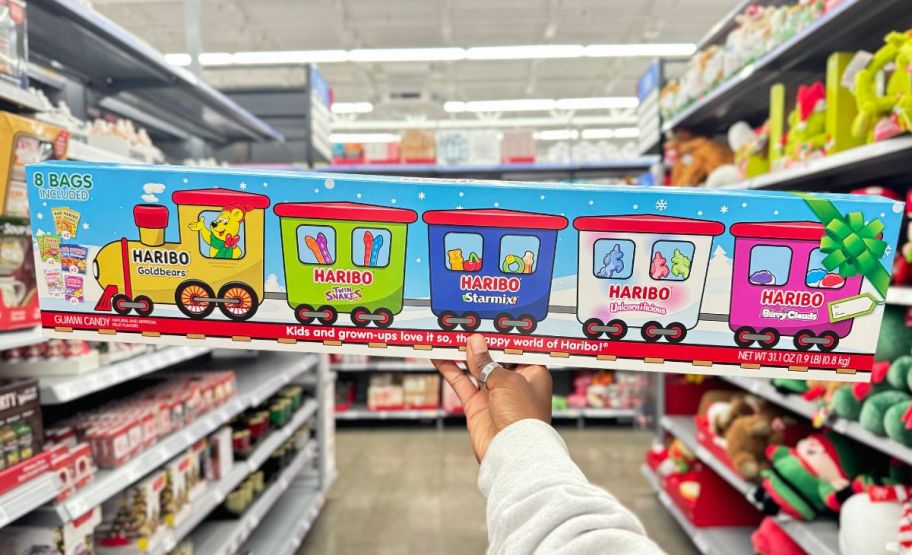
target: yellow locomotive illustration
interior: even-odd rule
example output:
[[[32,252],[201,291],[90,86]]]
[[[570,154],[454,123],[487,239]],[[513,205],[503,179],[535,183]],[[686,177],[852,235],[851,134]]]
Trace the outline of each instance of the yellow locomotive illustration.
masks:
[[[141,316],[149,316],[157,304],[175,304],[184,315],[196,319],[206,318],[218,307],[230,320],[243,321],[253,316],[263,299],[264,277],[264,240],[265,210],[271,202],[267,196],[223,189],[175,191],[171,198],[177,207],[179,238],[177,243],[165,242],[170,212],[164,205],[141,204],[134,207],[134,219],[139,231],[139,240],[120,239],[102,247],[95,258],[94,276],[105,291],[94,309],[105,311],[111,310],[124,315],[134,311]],[[135,297],[133,291],[143,291]]]

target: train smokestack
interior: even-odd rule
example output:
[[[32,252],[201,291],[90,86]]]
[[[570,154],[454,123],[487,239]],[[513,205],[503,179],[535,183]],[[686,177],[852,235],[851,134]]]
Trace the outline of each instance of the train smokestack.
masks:
[[[168,224],[169,212],[166,207],[157,205],[141,204],[143,205],[136,205],[133,210],[135,223],[139,230],[139,238],[141,243],[147,246],[160,246],[164,244],[165,240],[165,230]]]

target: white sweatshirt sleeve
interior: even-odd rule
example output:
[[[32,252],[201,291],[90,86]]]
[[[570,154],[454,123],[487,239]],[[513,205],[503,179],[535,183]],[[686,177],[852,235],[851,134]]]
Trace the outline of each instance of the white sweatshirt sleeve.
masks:
[[[548,423],[529,418],[515,423],[500,431],[492,440],[481,464],[478,482],[479,489],[487,501],[486,516],[489,533],[489,555],[512,555],[564,553],[581,554],[659,554],[663,552],[647,537],[639,520],[608,492],[591,484],[571,459],[562,438]]]

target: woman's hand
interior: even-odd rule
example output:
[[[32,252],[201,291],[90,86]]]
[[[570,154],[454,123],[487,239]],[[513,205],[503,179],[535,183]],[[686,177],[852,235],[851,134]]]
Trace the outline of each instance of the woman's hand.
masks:
[[[434,365],[455,391],[463,406],[474,452],[479,462],[483,459],[489,443],[499,431],[517,421],[532,418],[550,422],[552,402],[552,382],[549,372],[541,365],[519,365],[513,371],[498,367],[488,377],[486,384],[478,386],[452,361],[433,360]],[[470,337],[467,343],[466,358],[469,371],[477,379],[484,366],[492,361],[483,337],[477,333]]]

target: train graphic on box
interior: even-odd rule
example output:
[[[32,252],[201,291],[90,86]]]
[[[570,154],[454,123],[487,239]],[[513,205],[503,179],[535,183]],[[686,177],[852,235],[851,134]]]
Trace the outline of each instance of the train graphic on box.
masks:
[[[265,250],[281,251],[289,312],[300,324],[334,325],[343,314],[356,326],[390,327],[406,305],[404,281],[406,255],[423,257],[429,262],[430,310],[442,330],[476,331],[485,320],[501,333],[531,334],[549,317],[558,233],[572,225],[576,231],[577,301],[573,308],[582,335],[590,340],[625,341],[635,334],[644,342],[685,343],[700,319],[713,240],[727,230],[722,222],[657,215],[616,215],[567,217],[494,208],[425,211],[421,218],[427,229],[427,253],[408,252],[408,230],[418,219],[418,213],[410,209],[349,202],[283,202],[271,207],[279,221],[279,243],[266,245],[266,214],[272,204],[266,195],[226,189],[177,190],[171,197],[177,212],[178,241],[168,242],[169,209],[159,204],[139,204],[132,210],[139,238],[121,238],[102,247],[94,258],[93,275],[104,291],[94,310],[150,317],[159,305],[174,305],[187,319],[205,319],[218,310],[231,321],[246,321],[254,316],[265,299]],[[728,229],[735,241],[728,326],[734,346],[772,349],[788,336],[797,350],[832,351],[852,329],[852,319],[830,322],[827,303],[860,294],[863,278],[826,270],[820,245],[826,229],[819,222],[785,222],[736,223]]]

